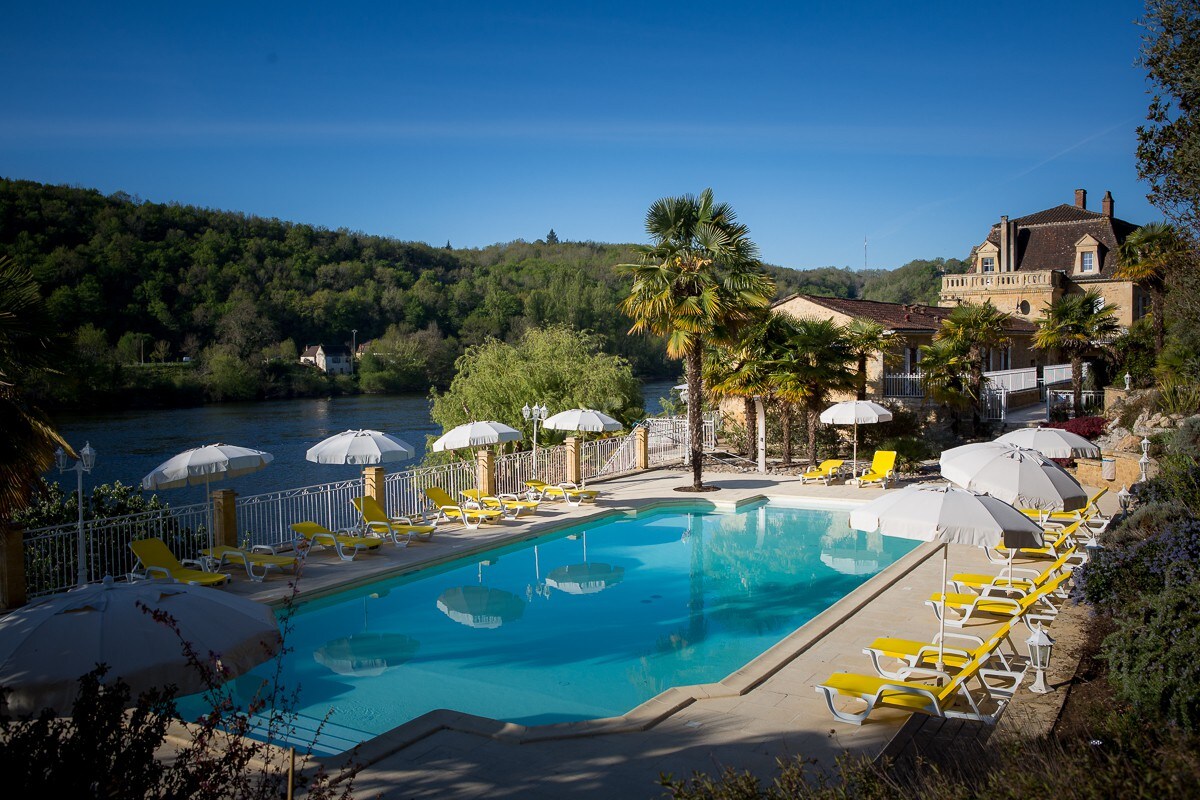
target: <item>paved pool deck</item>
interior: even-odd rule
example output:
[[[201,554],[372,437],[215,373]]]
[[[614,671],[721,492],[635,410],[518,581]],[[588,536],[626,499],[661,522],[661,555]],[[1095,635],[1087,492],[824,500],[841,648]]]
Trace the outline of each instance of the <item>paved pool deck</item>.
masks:
[[[909,715],[882,709],[860,728],[833,720],[814,685],[836,671],[870,672],[870,664],[861,649],[876,636],[929,637],[937,631],[936,619],[924,600],[941,585],[941,547],[929,544],[919,547],[731,677],[719,683],[673,690],[619,719],[526,728],[446,711],[433,712],[366,743],[358,752],[355,794],[388,798],[455,798],[662,797],[659,775],[690,776],[695,770],[716,774],[728,765],[770,779],[778,759],[802,756],[827,769],[844,751],[874,757],[888,745]],[[387,543],[382,553],[361,555],[354,562],[340,562],[331,554],[313,553],[305,565],[298,595],[310,597],[372,579],[539,535],[598,514],[649,507],[662,502],[710,501],[724,506],[759,498],[816,500],[849,506],[879,496],[882,489],[801,484],[796,478],[745,473],[710,473],[705,480],[720,491],[697,495],[673,491],[690,483],[690,475],[675,471],[656,471],[602,482],[602,499],[582,506],[548,505],[527,522],[496,525],[468,531],[457,525],[439,530],[432,541],[398,549]],[[288,581],[275,577],[261,584],[236,579],[230,590],[263,601],[276,601],[288,591]],[[997,571],[977,548],[953,548],[951,571]],[[969,632],[985,635],[995,624],[969,628]],[[335,757],[323,761],[332,768],[345,761]]]

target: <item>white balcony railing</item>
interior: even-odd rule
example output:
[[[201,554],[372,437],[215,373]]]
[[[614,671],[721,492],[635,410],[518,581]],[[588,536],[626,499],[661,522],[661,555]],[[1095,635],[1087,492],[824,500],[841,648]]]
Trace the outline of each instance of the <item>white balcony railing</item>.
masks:
[[[919,398],[924,396],[923,379],[922,373],[918,371],[903,373],[888,373],[884,375],[883,380],[884,397],[899,398]]]

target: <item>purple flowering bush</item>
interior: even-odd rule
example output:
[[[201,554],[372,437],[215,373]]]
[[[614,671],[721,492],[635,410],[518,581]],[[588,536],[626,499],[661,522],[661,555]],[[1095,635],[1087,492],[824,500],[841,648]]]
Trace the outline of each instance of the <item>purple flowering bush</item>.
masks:
[[[1163,527],[1141,538],[1102,548],[1076,573],[1075,582],[1085,600],[1100,610],[1115,613],[1146,595],[1161,592],[1166,588],[1168,576],[1186,581],[1200,580],[1200,521],[1174,513]],[[1124,538],[1138,530],[1139,517],[1131,517],[1115,535]],[[1156,512],[1162,507],[1148,507],[1141,512],[1142,522],[1160,521],[1161,517]]]

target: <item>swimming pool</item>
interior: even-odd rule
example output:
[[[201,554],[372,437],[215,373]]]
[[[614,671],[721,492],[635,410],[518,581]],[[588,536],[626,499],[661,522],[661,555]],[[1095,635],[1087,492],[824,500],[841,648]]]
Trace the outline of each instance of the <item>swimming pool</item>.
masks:
[[[717,681],[734,672],[914,547],[915,543],[849,530],[847,512],[781,507],[763,503],[726,512],[707,507],[680,507],[600,520],[462,560],[298,605],[282,670],[286,686],[299,689],[298,714],[312,728],[333,708],[316,750],[323,754],[338,753],[434,709],[443,708],[529,725],[621,715],[670,687]],[[246,692],[271,674],[269,663],[236,682]]]

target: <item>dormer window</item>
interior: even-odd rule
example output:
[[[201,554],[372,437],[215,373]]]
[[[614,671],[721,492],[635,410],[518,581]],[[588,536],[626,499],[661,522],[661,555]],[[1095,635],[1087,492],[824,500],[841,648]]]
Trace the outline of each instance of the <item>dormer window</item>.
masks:
[[[1085,251],[1080,254],[1080,271],[1084,273],[1090,273],[1095,271],[1095,253],[1090,251]]]
[[[991,256],[985,256],[981,258],[981,271],[984,273],[991,273],[995,272],[995,258]]]
[[[1076,254],[1074,264],[1074,273],[1083,276],[1096,276],[1099,271],[1099,251],[1101,246],[1100,241],[1088,233],[1075,243]]]

